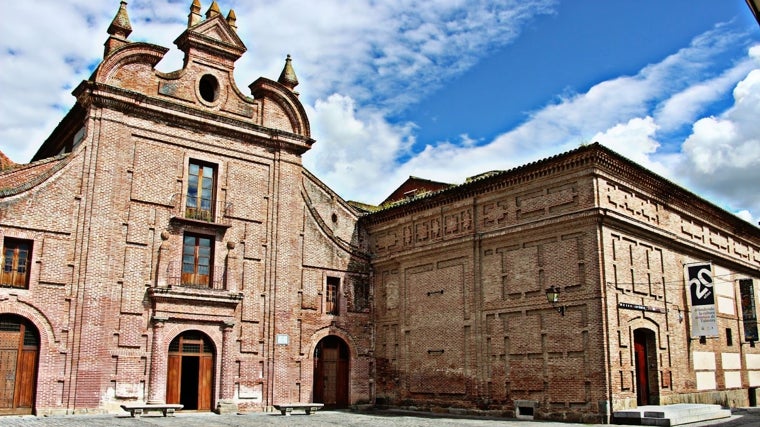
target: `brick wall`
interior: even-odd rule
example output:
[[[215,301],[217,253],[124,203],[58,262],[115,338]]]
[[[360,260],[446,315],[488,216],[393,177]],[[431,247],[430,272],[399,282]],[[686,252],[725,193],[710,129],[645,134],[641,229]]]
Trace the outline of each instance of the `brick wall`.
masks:
[[[348,205],[301,167],[301,155],[311,144],[307,117],[291,90],[267,79],[257,81],[257,99],[244,96],[232,81],[232,61],[219,60],[189,34],[186,68],[166,75],[152,68],[165,50],[154,45],[128,44],[107,57],[91,80],[76,90],[77,101],[86,106],[84,140],[59,162],[64,166],[38,184],[3,197],[0,235],[33,240],[32,268],[29,289],[0,289],[0,313],[20,314],[38,329],[41,339],[35,409],[38,414],[119,410],[118,404],[131,401],[162,401],[166,399],[169,344],[187,331],[198,331],[213,344],[212,409],[229,404],[237,410],[264,410],[281,401],[312,401],[314,351],[321,338],[338,335],[350,348],[349,403],[370,401],[371,334],[369,309],[353,310],[353,285],[368,282],[368,264],[354,232],[357,216]],[[213,285],[204,289],[181,286],[180,277],[185,232],[211,237]],[[184,218],[190,161],[212,165],[215,171],[213,215],[201,221]],[[325,284],[327,276],[340,278],[340,311],[334,315],[324,312]],[[232,31],[222,18],[213,17],[188,32],[219,34]],[[216,99],[204,99],[198,88],[201,76],[212,75],[219,85]],[[290,337],[287,345],[276,345],[278,334]],[[51,139],[46,145],[66,147],[67,142]],[[235,52],[234,37],[223,39]],[[300,304],[307,293],[313,304]]]
[[[388,208],[364,218],[373,252],[376,321],[377,399],[383,403],[436,410],[452,406],[516,416],[517,403],[535,407],[534,417],[573,421],[604,422],[613,410],[637,405],[637,387],[633,345],[634,334],[649,334],[649,403],[706,402],[735,406],[746,404],[746,388],[753,384],[744,378],[756,349],[738,338],[740,321],[737,279],[755,274],[759,244],[757,233],[736,234],[714,208],[699,206],[710,219],[700,219],[687,203],[661,199],[667,185],[642,169],[633,169],[624,161],[609,167],[609,152],[591,147],[454,188],[438,195]],[[702,343],[689,337],[683,263],[713,259],[717,290],[722,304],[718,314],[720,336]],[[545,288],[558,285],[564,317],[546,301]],[[715,387],[699,389],[698,378],[714,378]],[[732,329],[733,344],[727,345],[726,329]],[[696,360],[716,360],[703,367]],[[584,158],[596,158],[600,163],[586,162]]]

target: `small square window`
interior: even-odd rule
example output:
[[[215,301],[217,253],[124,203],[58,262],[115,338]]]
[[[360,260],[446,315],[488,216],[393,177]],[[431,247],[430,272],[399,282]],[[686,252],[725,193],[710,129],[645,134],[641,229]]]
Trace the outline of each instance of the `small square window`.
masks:
[[[0,278],[0,285],[17,288],[28,288],[29,284],[29,270],[32,253],[32,241],[5,237],[3,244],[3,261],[2,272]]]

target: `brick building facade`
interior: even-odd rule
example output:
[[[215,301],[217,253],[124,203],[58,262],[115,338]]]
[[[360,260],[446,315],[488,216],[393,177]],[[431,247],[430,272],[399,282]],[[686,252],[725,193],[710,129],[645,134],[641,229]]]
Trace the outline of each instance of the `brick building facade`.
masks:
[[[118,403],[133,400],[183,403],[187,409],[247,410],[269,406],[274,402],[312,400],[315,371],[323,372],[317,398],[336,405],[369,400],[370,349],[367,258],[356,230],[357,213],[302,166],[300,156],[312,146],[309,123],[294,88],[298,81],[288,58],[278,82],[261,77],[250,85],[250,96],[240,92],[233,79],[234,62],[247,50],[236,34],[234,11],[223,17],[215,2],[204,17],[196,0],[191,9],[187,30],[175,41],[185,55],[183,69],[165,74],[152,68],[169,49],[128,39],[130,24],[124,2],[108,31],[104,58],[91,77],[75,89],[76,105],[42,146],[32,163],[6,170],[0,178],[0,238],[3,242],[5,270],[15,274],[3,277],[0,303],[7,356],[21,361],[26,352],[32,369],[4,361],[3,370],[16,373],[17,383],[5,386],[3,411],[43,413],[118,410]]]
[[[407,402],[418,407],[460,406],[508,411],[508,415],[590,422],[608,422],[613,411],[641,405],[689,402],[717,403],[733,407],[755,401],[748,393],[760,385],[760,351],[757,347],[757,289],[760,277],[760,230],[595,143],[548,159],[508,171],[487,173],[464,184],[396,203],[363,217],[359,222],[371,238],[375,325],[376,400],[400,404]],[[704,279],[712,279],[717,334],[694,334],[691,301],[687,296],[684,267],[707,261]],[[560,290],[559,301],[553,306],[547,299],[547,289]]]
[[[455,186],[412,177],[379,207],[346,202],[302,166],[301,156],[311,148],[309,121],[295,91],[298,82],[289,57],[277,81],[259,77],[244,95],[233,80],[234,63],[247,50],[237,35],[235,13],[222,14],[215,1],[204,15],[197,0],[191,5],[187,29],[174,41],[186,56],[182,69],[166,74],[154,69],[168,49],[128,39],[131,28],[124,1],[108,30],[103,62],[74,91],[76,103],[28,165],[10,165],[0,172],[0,239],[4,253],[0,290],[0,371],[7,380],[0,392],[0,413],[68,413],[118,410],[119,404],[134,401],[182,403],[185,409],[227,411],[266,410],[284,401],[317,401],[336,406],[366,403],[424,408],[454,407],[528,417],[607,422],[611,411],[647,403],[716,402],[729,406],[750,404],[760,383],[760,349],[755,349],[758,288],[760,284],[760,230],[595,143],[512,171],[492,171]],[[686,283],[696,262],[704,265],[693,273],[713,299],[713,320],[696,317]],[[554,307],[547,300],[547,287],[561,291]],[[704,321],[708,332],[691,331]]]

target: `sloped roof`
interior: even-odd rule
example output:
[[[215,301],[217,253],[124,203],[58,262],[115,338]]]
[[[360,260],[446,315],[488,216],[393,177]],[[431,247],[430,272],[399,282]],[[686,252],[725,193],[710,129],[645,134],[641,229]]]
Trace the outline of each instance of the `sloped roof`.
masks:
[[[383,206],[397,202],[412,199],[426,193],[434,192],[454,186],[454,184],[440,182],[413,176],[411,176],[388,196],[380,205]]]
[[[66,162],[64,161],[68,158],[68,154],[62,154],[62,155],[41,160],[36,162],[23,165],[17,165],[9,169],[0,170],[0,197],[6,197],[32,188],[45,180],[60,169]]]

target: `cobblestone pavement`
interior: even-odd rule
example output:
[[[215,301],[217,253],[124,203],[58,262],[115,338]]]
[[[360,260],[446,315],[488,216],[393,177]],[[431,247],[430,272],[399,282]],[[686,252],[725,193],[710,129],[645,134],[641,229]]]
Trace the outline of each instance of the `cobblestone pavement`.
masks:
[[[163,417],[159,414],[149,414],[136,419],[125,415],[76,415],[43,417],[27,416],[0,416],[0,426],[9,427],[149,427],[155,426],[170,427],[238,427],[279,425],[284,426],[338,426],[361,427],[391,426],[410,427],[456,426],[479,427],[531,427],[535,426],[558,427],[584,426],[588,424],[582,424],[504,419],[439,416],[423,413],[408,413],[384,411],[361,413],[338,411],[322,411],[309,416],[302,413],[296,413],[288,417],[275,413],[256,413],[240,415],[218,415],[210,413],[178,413],[173,417]],[[685,427],[700,427],[716,425],[722,427],[741,427],[760,426],[760,411],[743,411],[739,410],[731,417],[720,422],[708,422],[689,424]]]

